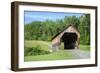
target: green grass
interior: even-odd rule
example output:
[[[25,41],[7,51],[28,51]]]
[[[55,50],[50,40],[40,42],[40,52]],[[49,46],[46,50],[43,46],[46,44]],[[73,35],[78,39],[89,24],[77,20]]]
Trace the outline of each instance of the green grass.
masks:
[[[79,49],[86,51],[90,51],[90,45],[86,45],[80,44],[79,47]]]
[[[35,61],[48,60],[60,60],[69,59],[73,59],[74,58],[72,53],[68,52],[69,51],[65,51],[61,50],[63,51],[60,50],[59,52],[51,53],[52,54],[43,55],[31,56],[27,56],[23,59],[26,61]]]
[[[73,53],[70,52],[66,50],[66,52],[63,47],[64,47],[63,42],[60,47],[60,51],[51,53],[50,54],[38,55],[32,55],[26,56],[24,57],[24,61],[38,61],[45,60],[43,61],[48,60],[59,60],[70,59],[74,59],[74,57]],[[44,41],[30,40],[25,40],[25,49],[26,49],[39,46],[40,48],[41,46],[41,50],[48,51],[50,51],[51,42]],[[80,44],[79,47],[79,49],[86,51],[90,51],[90,46],[88,45],[84,45]]]
[[[50,42],[39,41],[35,40],[26,40],[25,43],[24,43],[26,48],[28,48],[40,46],[41,48],[41,50],[49,51],[50,49]]]

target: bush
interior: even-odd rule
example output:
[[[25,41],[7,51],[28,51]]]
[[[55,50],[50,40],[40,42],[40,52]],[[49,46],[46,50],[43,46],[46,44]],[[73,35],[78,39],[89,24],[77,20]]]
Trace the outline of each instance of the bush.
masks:
[[[34,47],[30,47],[32,48],[25,47],[24,54],[26,56],[39,55],[49,54],[50,52],[49,51],[41,50],[41,47],[40,46],[36,46]]]

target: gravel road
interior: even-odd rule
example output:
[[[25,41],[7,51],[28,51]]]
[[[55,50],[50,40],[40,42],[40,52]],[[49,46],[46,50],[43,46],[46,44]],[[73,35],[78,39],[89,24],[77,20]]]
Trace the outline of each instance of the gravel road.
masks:
[[[86,59],[90,58],[90,52],[88,51],[84,51],[79,49],[76,49],[72,50],[66,50],[72,53],[75,59]]]

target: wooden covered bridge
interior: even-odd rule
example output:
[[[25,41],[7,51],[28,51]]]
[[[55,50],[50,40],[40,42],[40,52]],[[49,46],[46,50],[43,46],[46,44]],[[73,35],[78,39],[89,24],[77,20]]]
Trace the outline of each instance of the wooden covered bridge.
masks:
[[[80,34],[79,32],[74,25],[70,25],[66,27],[58,33],[52,38],[52,51],[54,52],[58,51],[62,41],[63,43],[64,41],[64,49],[72,49],[79,48],[79,44]]]

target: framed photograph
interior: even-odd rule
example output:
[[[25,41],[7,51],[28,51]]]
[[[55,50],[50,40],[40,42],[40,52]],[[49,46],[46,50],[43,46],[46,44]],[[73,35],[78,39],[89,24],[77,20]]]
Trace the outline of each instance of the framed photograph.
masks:
[[[62,4],[40,3],[28,2],[12,2],[11,5],[11,70],[16,71],[36,70],[52,69],[69,68],[97,66],[97,8],[98,7],[94,6],[72,5]]]

